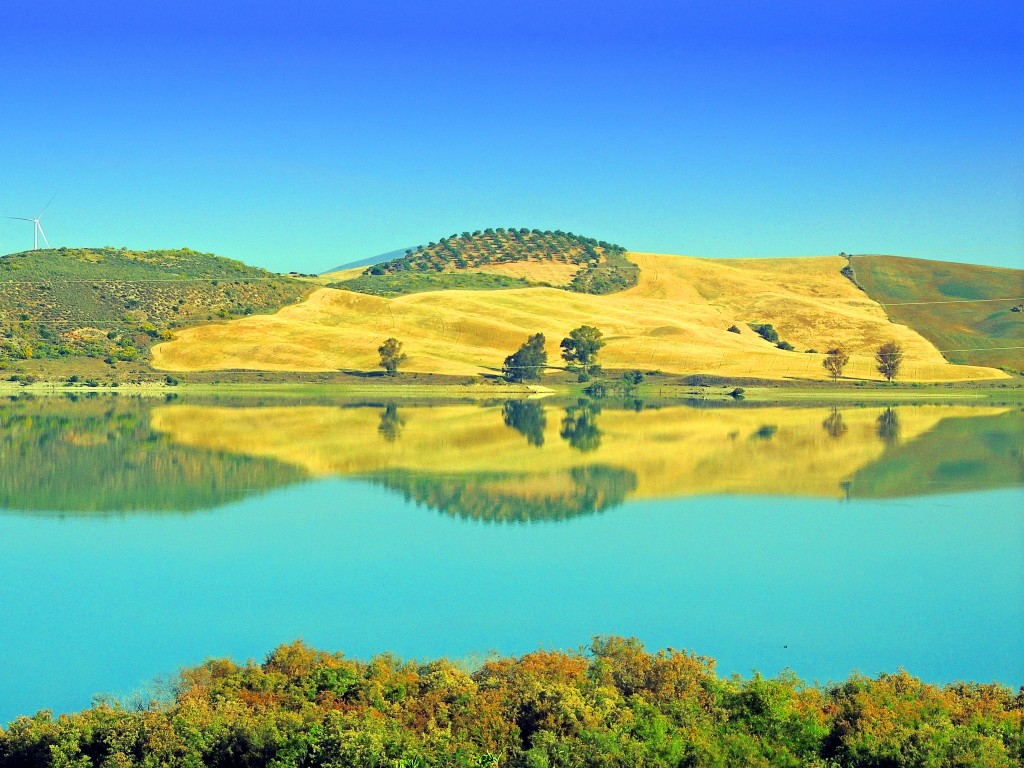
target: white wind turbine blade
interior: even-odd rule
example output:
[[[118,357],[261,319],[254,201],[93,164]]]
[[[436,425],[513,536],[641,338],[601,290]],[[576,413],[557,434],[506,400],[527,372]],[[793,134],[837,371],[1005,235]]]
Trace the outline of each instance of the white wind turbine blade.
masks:
[[[45,213],[45,211],[53,201],[55,197],[55,195],[50,198],[50,199],[36,218],[37,220],[42,217],[43,213]]]
[[[35,224],[38,230],[38,231],[47,247],[47,249],[51,247],[46,237],[40,222],[38,218],[35,220]]]
[[[9,217],[3,217],[5,218],[13,220],[34,221],[36,220],[28,218],[22,217],[11,217],[7,216]]]

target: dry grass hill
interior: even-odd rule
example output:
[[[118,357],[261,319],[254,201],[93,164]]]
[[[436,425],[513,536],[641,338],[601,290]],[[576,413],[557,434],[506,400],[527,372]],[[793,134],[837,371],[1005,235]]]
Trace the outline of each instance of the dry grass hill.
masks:
[[[388,336],[400,338],[409,357],[404,370],[463,375],[492,371],[531,334],[542,331],[547,337],[549,362],[559,364],[559,341],[581,323],[600,327],[609,343],[600,356],[605,368],[630,368],[741,377],[824,379],[823,352],[840,343],[852,353],[845,376],[878,380],[872,353],[883,342],[896,339],[906,351],[902,380],[947,381],[1003,378],[1007,374],[991,368],[951,365],[928,339],[907,326],[891,322],[883,307],[841,274],[847,260],[841,257],[762,259],[713,259],[632,253],[626,257],[640,269],[636,286],[602,296],[547,287],[531,287],[502,290],[432,290],[387,298],[331,288],[318,289],[305,301],[269,315],[180,330],[172,341],[153,347],[152,361],[155,368],[172,371],[243,369],[307,371],[378,368],[377,346]],[[780,350],[750,329],[748,323],[771,323],[795,351]]]

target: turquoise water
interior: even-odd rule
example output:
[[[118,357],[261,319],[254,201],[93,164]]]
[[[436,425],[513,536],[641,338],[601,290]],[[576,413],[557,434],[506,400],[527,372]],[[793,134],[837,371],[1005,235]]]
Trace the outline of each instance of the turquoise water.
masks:
[[[0,722],[44,707],[64,712],[88,706],[94,693],[128,695],[160,676],[212,656],[260,659],[277,644],[300,637],[315,646],[363,657],[388,649],[408,658],[525,652],[540,647],[579,647],[596,634],[636,635],[650,647],[688,648],[717,659],[719,672],[772,674],[787,666],[807,680],[844,679],[853,669],[869,674],[901,667],[929,681],[969,680],[1024,684],[1024,499],[1018,474],[1005,477],[1004,487],[903,497],[856,499],[736,494],[644,498],[628,493],[599,513],[523,523],[496,523],[431,509],[367,478],[309,477],[240,493],[240,499],[211,506],[189,514],[77,514],[73,512],[0,514]],[[886,449],[905,463],[909,441]],[[956,444],[949,446],[949,467],[963,463]],[[17,447],[7,444],[7,468]],[[1019,458],[1019,444],[1004,447]]]

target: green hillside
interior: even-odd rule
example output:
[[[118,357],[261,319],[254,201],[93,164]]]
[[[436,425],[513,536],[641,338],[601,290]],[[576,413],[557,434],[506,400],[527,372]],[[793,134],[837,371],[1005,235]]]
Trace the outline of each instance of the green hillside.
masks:
[[[303,297],[310,290],[307,284],[232,260],[186,249],[141,252],[122,249],[61,249],[22,252],[0,257],[0,364],[16,360],[83,356],[106,359],[112,363],[143,358],[154,339],[167,338],[171,329],[255,313],[272,312]]]
[[[851,256],[853,279],[872,299],[882,304],[892,321],[910,326],[936,345],[951,363],[997,367],[1013,371],[1024,370],[1024,289],[1024,270],[1020,270],[889,256]]]
[[[639,269],[625,257],[626,250],[621,246],[567,232],[497,228],[454,235],[407,250],[404,256],[369,267],[359,277],[337,283],[332,286],[375,295],[392,296],[422,291],[457,288],[494,289],[548,284],[583,293],[600,294],[612,293],[636,285]],[[530,263],[534,268],[529,276],[515,275],[508,265]],[[545,279],[545,270],[536,267],[563,265],[571,268],[556,271],[548,270],[556,279]]]

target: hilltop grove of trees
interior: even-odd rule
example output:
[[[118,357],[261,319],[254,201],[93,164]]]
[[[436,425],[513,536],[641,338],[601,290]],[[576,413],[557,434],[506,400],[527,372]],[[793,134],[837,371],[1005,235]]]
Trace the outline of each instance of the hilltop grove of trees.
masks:
[[[367,268],[361,276],[332,285],[360,292],[390,296],[419,291],[452,288],[464,288],[484,290],[527,286],[540,284],[527,279],[486,272],[492,266],[521,262],[569,264],[579,267],[569,282],[561,287],[581,293],[602,294],[613,293],[637,284],[639,273],[638,267],[627,259],[625,249],[619,245],[559,230],[552,231],[522,228],[491,228],[449,236],[409,250],[402,257]]]
[[[957,683],[941,687],[924,683],[903,671],[871,678],[856,674],[837,684],[811,685],[787,671],[775,677],[719,677],[712,659],[670,649],[650,654],[637,640],[604,636],[578,652],[538,651],[519,657],[492,657],[473,667],[444,660],[404,661],[386,653],[363,662],[319,651],[298,642],[276,648],[262,664],[216,659],[186,670],[151,703],[130,707],[105,699],[84,712],[55,718],[48,712],[19,718],[0,731],[0,768],[39,766],[185,768],[320,766],[327,768],[541,768],[587,768],[773,766],[824,768],[937,766],[984,768],[1020,765],[1024,758],[1023,697],[997,684]]]

